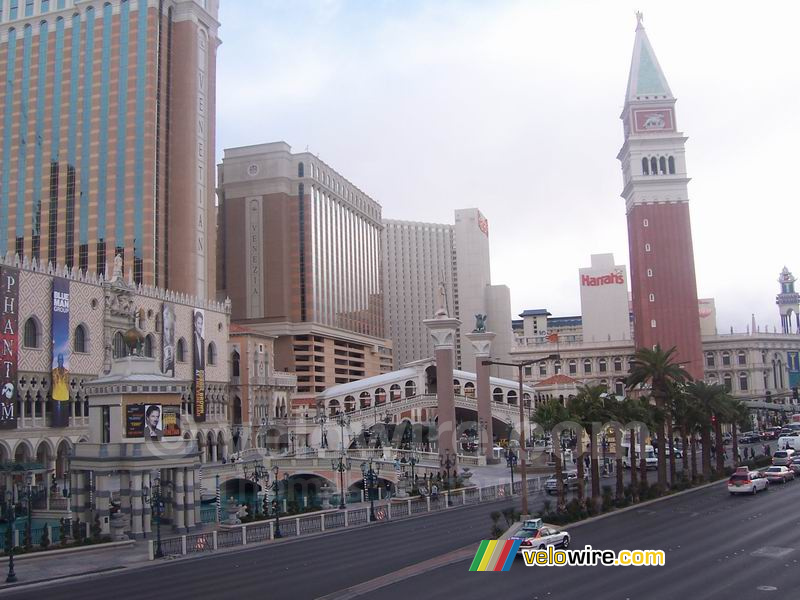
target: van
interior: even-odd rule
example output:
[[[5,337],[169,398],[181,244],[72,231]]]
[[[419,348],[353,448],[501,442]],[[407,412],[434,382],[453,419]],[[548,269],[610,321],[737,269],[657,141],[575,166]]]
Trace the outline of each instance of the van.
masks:
[[[777,449],[786,449],[788,448],[796,451],[800,450],[800,436],[796,436],[782,436],[778,438]]]
[[[775,466],[784,466],[788,467],[791,465],[792,459],[795,453],[794,449],[787,449],[785,450],[776,450],[773,455],[772,464]]]
[[[647,469],[658,469],[658,460],[653,448],[651,445],[645,445],[645,460]],[[622,446],[623,453],[622,462],[623,464],[623,468],[631,468],[631,459],[630,444],[624,442]],[[638,468],[641,458],[638,445],[635,449],[636,453],[636,467]]]

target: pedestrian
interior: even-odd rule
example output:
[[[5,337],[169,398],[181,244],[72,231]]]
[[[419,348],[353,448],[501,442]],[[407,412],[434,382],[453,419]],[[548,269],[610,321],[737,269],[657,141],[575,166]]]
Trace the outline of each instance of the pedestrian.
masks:
[[[754,447],[751,447],[750,450],[750,456],[751,460],[754,460],[755,458],[755,452]]]

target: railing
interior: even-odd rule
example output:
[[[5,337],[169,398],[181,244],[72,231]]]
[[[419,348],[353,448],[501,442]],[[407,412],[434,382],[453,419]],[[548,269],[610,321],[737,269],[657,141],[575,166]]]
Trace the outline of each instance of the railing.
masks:
[[[499,500],[511,497],[511,483],[505,483],[482,487],[463,488],[441,493],[436,497],[395,498],[390,501],[375,504],[375,521],[391,521],[454,508]],[[276,525],[274,519],[229,527],[211,532],[192,534],[162,540],[162,550],[165,555],[194,553],[212,551],[221,548],[235,547],[272,540],[276,537]],[[364,526],[370,522],[370,509],[362,506],[343,510],[331,510],[295,516],[282,516],[280,520],[281,537],[301,537],[331,530]],[[529,493],[542,493],[544,477],[528,478]],[[515,494],[521,492],[521,481],[514,481]],[[38,538],[34,535],[34,544],[40,540],[41,533]],[[151,553],[154,548],[154,542],[150,540]],[[14,533],[21,536],[22,532],[18,530]]]
[[[217,522],[217,510],[216,506],[212,506],[208,507],[201,507],[201,523],[210,523]]]

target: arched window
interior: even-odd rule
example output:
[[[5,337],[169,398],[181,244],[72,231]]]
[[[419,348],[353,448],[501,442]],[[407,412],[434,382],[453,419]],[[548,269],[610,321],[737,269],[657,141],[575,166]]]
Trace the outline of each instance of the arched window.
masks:
[[[339,401],[335,399],[332,399],[329,403],[328,409],[329,411],[329,415],[332,416],[336,416],[339,412]]]
[[[664,156],[660,157],[659,162],[660,169],[659,171],[662,175],[667,173],[667,172],[666,160]]]
[[[414,381],[410,380],[405,383],[405,394],[406,398],[413,397],[416,393],[416,387]]]
[[[668,159],[668,170],[669,174],[675,174],[675,164],[674,157],[670,156]]]
[[[642,157],[642,169],[643,175],[649,175],[650,173],[649,168],[649,164],[648,160],[645,156],[643,159]]]
[[[509,390],[507,393],[507,403],[510,405],[517,405],[517,401],[518,397],[517,392],[514,390]]]
[[[584,374],[588,374],[592,372],[592,363],[591,359],[586,358],[583,362],[584,370]]]
[[[746,365],[746,354],[744,351],[740,350],[737,354],[737,364],[740,365]]]
[[[234,350],[231,357],[232,361],[232,377],[240,377],[240,355],[238,351]]]
[[[769,390],[769,372],[764,370],[763,374],[763,378],[764,386],[765,390]]]
[[[216,365],[216,347],[214,342],[210,342],[207,347],[207,365]]]
[[[599,361],[599,371],[602,373],[607,372],[607,359],[602,357]]]
[[[493,401],[498,402],[502,403],[504,398],[503,392],[501,388],[497,387],[499,388],[494,388],[493,393]]]
[[[706,355],[706,366],[709,367],[715,367],[715,356],[713,352],[707,352]]]
[[[386,392],[384,388],[377,388],[375,391],[375,404],[378,405],[384,404],[386,401]]]
[[[453,381],[453,391],[454,395],[459,396],[461,395],[461,384],[459,380],[455,379]]]
[[[369,408],[371,404],[371,397],[368,391],[362,391],[359,397],[360,409]]]
[[[625,385],[624,380],[619,379],[615,381],[615,388],[614,392],[616,396],[624,396],[624,391]]]
[[[723,383],[726,390],[726,391],[731,392],[732,390],[732,380],[731,375],[726,373],[723,378]]]
[[[615,372],[621,372],[622,370],[622,359],[619,357],[615,357],[613,363]]]
[[[390,401],[397,401],[401,399],[401,387],[397,384],[392,384],[390,388]]]
[[[144,356],[149,358],[153,358],[154,346],[154,342],[153,337],[150,333],[145,337],[144,344]]]
[[[562,366],[560,361],[555,361],[554,364],[554,374],[558,374],[561,373],[561,366]]]
[[[656,175],[658,172],[658,165],[657,160],[654,156],[650,159],[651,173],[652,175]]]
[[[739,377],[739,389],[742,391],[746,391],[749,389],[748,382],[748,377],[747,373],[740,373],[738,379]]]
[[[301,161],[298,165],[298,177],[304,177],[304,163],[302,162]]]
[[[469,398],[474,398],[476,397],[475,388],[474,384],[471,382],[466,382],[464,386],[464,395]]]
[[[577,373],[577,361],[573,359],[571,359],[568,364],[569,366],[569,374],[572,375],[576,375]]]
[[[345,411],[348,412],[352,412],[355,408],[355,398],[351,395],[347,395],[344,400],[345,406]]]
[[[531,406],[531,398],[530,394],[526,392],[526,393],[523,394],[523,399],[525,407],[528,408]]]
[[[176,350],[176,360],[181,363],[186,362],[186,342],[184,338],[180,338],[177,343]]]
[[[23,345],[28,348],[40,348],[41,344],[41,328],[36,318],[32,316],[26,320],[24,325],[23,340]]]
[[[722,355],[722,365],[725,366],[730,366],[731,362],[731,357],[729,352],[725,351]]]
[[[123,335],[121,332],[117,331],[114,335],[113,340],[113,345],[112,350],[114,358],[124,358],[127,354],[126,347]]]
[[[88,352],[88,348],[86,328],[83,324],[79,324],[75,329],[74,333],[73,346],[74,351],[78,353],[84,353]]]

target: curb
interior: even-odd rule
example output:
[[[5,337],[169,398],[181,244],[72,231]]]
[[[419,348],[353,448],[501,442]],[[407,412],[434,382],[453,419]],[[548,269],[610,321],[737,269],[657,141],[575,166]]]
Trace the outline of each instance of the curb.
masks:
[[[21,554],[15,554],[14,557],[15,562],[19,562],[24,561],[70,554],[84,552],[134,546],[137,542],[134,540],[122,540],[124,541],[101,543],[103,544],[95,544],[70,548],[65,548]],[[7,565],[9,556],[2,556],[0,559],[0,565]]]

